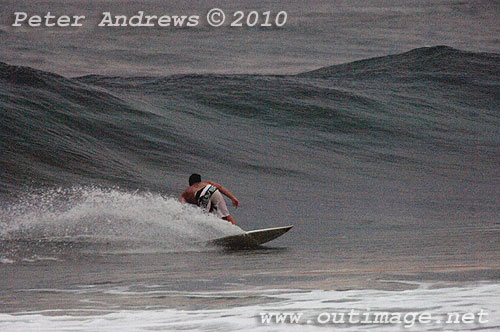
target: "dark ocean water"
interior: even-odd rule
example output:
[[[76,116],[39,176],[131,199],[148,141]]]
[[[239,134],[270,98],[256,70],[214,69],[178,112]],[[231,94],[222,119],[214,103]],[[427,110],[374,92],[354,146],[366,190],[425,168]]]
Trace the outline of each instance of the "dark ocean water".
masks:
[[[498,6],[491,2],[458,3],[452,2],[358,3],[336,2],[334,7],[323,2],[287,5],[254,2],[245,7],[289,9],[290,26],[272,31],[239,30],[241,40],[230,30],[179,31],[169,34],[155,30],[95,30],[91,24],[78,31],[13,30],[2,15],[0,37],[4,42],[0,56],[0,298],[0,330],[29,330],[220,330],[303,331],[329,328],[315,324],[261,324],[259,312],[301,312],[313,321],[320,312],[349,311],[432,312],[438,314],[488,311],[490,321],[473,327],[495,330],[500,326],[498,299],[500,292],[500,54],[498,44]],[[206,215],[193,207],[181,205],[178,200],[192,171],[224,185],[240,199],[241,208],[229,207],[239,227]],[[248,230],[292,224],[296,227],[263,250],[230,252],[203,245],[207,240]],[[9,11],[31,7],[35,12],[53,8],[62,13],[72,10],[93,16],[117,2],[86,2],[7,5]],[[132,13],[139,9],[157,11],[164,7],[153,1],[143,9],[126,2],[120,10]],[[173,2],[165,10],[204,10],[207,4],[191,5]],[[470,325],[442,326],[436,323],[434,329],[470,330]],[[381,331],[406,329],[399,325],[368,326]],[[219,40],[218,47],[208,47],[212,40]],[[335,327],[357,330],[349,324]],[[423,324],[413,330],[429,330]]]
[[[28,311],[30,315],[56,310],[95,313],[114,313],[115,300],[129,299],[115,308],[128,320],[131,309],[170,308],[171,326],[160,318],[159,326],[174,328],[186,321],[176,310],[186,308],[207,321],[215,318],[200,308],[228,308],[230,326],[249,326],[237,307],[274,304],[266,292],[277,292],[281,301],[302,301],[280,289],[384,289],[413,288],[407,281],[457,282],[498,281],[500,178],[499,110],[500,54],[473,53],[440,46],[315,70],[297,75],[181,75],[162,77],[113,77],[93,75],[71,79],[26,67],[1,64],[1,184],[3,201],[1,211],[2,267],[7,274],[2,290],[6,312]],[[296,228],[274,244],[281,249],[230,254],[197,244],[212,238],[242,232],[237,228],[177,202],[192,170],[225,184],[239,197],[242,207],[231,211],[243,229],[294,224]],[[309,299],[318,311],[332,293]],[[230,305],[220,301],[221,291],[237,292]],[[24,327],[24,318],[7,318],[6,327]],[[444,310],[437,294],[430,294],[427,300]],[[481,296],[481,304],[493,313],[498,309]],[[41,272],[47,268],[60,269],[66,277]],[[40,324],[63,328],[40,315]],[[62,293],[67,304],[54,306],[54,300]],[[372,298],[369,292],[356,301],[363,303]],[[136,313],[147,320],[151,311]],[[379,310],[392,307],[382,300]],[[81,301],[101,304],[80,306]],[[416,292],[429,287],[421,283]],[[38,301],[42,295],[48,306]],[[209,297],[199,304],[198,297]],[[383,280],[398,280],[394,285]]]
[[[399,225],[431,218],[446,224],[470,223],[471,219],[495,222],[499,204],[499,143],[498,88],[500,55],[491,53],[471,53],[440,46],[418,49],[405,53],[330,67],[291,76],[247,75],[187,75],[127,78],[90,75],[71,79],[25,67],[1,64],[2,94],[2,160],[1,191],[7,199],[37,188],[83,186],[116,187],[178,196],[186,185],[186,176],[195,171],[224,183],[241,197],[245,212],[242,221],[264,226],[274,219],[280,222],[292,220],[316,225],[307,231],[322,233],[341,220],[346,228],[357,219],[367,223],[394,222]]]

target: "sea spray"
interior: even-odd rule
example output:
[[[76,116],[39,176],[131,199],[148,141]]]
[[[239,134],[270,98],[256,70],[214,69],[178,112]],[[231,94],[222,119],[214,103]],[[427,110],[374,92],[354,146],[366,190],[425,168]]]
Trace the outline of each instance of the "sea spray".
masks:
[[[182,204],[175,198],[152,192],[126,191],[119,188],[81,187],[47,189],[43,192],[38,191],[26,194],[17,201],[0,210],[0,238],[4,241],[41,241],[50,242],[63,241],[67,243],[85,242],[94,244],[103,243],[125,243],[130,248],[146,245],[150,248],[177,250],[189,249],[195,244],[219,237],[242,233],[241,229],[213,216],[203,213],[200,209],[186,204]]]

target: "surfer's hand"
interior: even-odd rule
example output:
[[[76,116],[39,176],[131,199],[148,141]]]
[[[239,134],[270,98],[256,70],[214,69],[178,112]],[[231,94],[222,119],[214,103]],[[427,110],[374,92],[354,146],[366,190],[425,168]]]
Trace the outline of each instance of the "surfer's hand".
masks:
[[[233,197],[232,202],[235,207],[238,207],[239,206],[239,202],[235,197],[234,199]]]

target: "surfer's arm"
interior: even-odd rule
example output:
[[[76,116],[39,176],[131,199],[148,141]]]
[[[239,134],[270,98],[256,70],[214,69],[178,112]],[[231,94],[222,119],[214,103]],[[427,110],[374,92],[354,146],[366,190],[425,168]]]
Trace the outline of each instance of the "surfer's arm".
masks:
[[[221,185],[217,183],[209,181],[206,181],[210,184],[213,185],[223,194],[230,198],[234,206],[238,207],[239,206],[239,202],[237,198],[227,189]]]
[[[186,193],[183,193],[180,200],[181,203],[186,203],[185,194]]]

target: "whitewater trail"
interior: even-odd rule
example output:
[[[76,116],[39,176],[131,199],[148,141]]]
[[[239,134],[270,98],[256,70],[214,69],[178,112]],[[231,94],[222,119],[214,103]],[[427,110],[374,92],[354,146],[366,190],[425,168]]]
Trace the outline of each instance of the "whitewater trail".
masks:
[[[186,204],[182,204],[174,198],[151,192],[129,192],[118,188],[74,187],[69,189],[54,189],[39,193],[26,194],[16,202],[0,210],[0,239],[4,241],[35,241],[77,243],[83,242],[96,244],[103,243],[111,244],[116,243],[125,244],[127,248],[138,248],[145,245],[152,250],[188,250],[197,244],[215,238],[242,233],[241,228],[204,213],[199,209]]]

